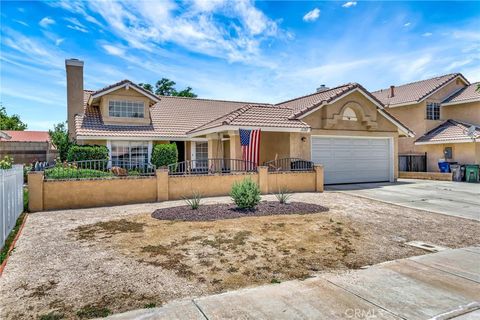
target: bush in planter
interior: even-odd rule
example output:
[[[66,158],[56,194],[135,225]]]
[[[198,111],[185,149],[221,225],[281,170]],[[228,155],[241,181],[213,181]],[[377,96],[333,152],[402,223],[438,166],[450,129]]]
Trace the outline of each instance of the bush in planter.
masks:
[[[250,210],[254,209],[256,205],[260,202],[261,199],[260,194],[260,190],[258,184],[254,182],[249,178],[245,178],[243,181],[234,183],[230,194],[234,202],[239,209],[245,209]]]
[[[175,143],[169,144],[158,144],[154,146],[152,153],[151,160],[152,164],[156,166],[157,168],[178,162],[178,152],[177,147]]]
[[[88,160],[108,160],[109,152],[106,146],[90,145],[74,145],[69,148],[67,155],[67,160],[68,162]]]

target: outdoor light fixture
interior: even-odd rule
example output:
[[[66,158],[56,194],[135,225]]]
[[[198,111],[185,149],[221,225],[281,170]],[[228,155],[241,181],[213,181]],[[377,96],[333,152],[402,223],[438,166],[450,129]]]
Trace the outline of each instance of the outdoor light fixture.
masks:
[[[306,139],[306,137],[302,137],[301,140],[302,142],[306,142],[307,137]]]

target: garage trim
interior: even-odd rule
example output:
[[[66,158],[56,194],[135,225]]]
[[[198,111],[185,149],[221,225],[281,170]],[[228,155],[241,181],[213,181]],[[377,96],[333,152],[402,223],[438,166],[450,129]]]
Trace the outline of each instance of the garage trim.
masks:
[[[337,135],[324,135],[319,134],[315,135],[311,135],[311,139],[312,143],[310,143],[310,159],[313,159],[313,137],[326,138],[335,138],[358,139],[387,139],[389,143],[389,153],[390,175],[390,182],[395,182],[395,171],[394,142],[394,138],[390,136],[359,136]]]

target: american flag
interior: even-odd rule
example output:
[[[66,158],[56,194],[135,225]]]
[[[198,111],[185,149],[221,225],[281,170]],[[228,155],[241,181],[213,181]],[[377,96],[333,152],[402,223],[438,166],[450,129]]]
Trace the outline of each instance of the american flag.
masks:
[[[242,149],[243,160],[252,162],[256,165],[258,165],[259,159],[260,132],[260,129],[257,130],[239,129],[240,137],[240,141]]]

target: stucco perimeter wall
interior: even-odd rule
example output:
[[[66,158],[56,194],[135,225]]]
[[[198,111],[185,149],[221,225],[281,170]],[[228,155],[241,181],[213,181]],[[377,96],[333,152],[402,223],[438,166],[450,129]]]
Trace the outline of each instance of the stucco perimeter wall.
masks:
[[[43,181],[43,210],[83,208],[114,205],[148,202],[153,202],[157,200],[156,179],[155,177],[147,178],[140,178],[97,180]]]
[[[451,181],[452,181],[452,173],[429,172],[410,172],[400,171],[399,174],[399,178],[408,179],[415,179],[430,180]]]
[[[452,148],[452,159],[448,159],[448,161],[458,162],[460,164],[480,164],[480,142],[471,142],[469,143],[431,144],[429,145],[418,145],[417,148],[419,151],[427,153],[427,171],[432,172],[439,172],[438,163],[440,159],[444,159],[444,150],[447,146]]]
[[[249,178],[259,185],[262,194],[277,192],[281,188],[293,192],[324,192],[323,166],[315,166],[314,171],[310,172],[297,172],[269,173],[267,167],[259,167],[258,172],[248,173],[204,175],[169,176],[167,170],[159,169],[154,177],[138,178],[139,177],[111,179],[85,180],[44,180],[43,172],[31,172],[28,176],[29,198],[29,210],[33,212],[47,210],[84,208],[172,200],[177,200],[191,196],[194,192],[198,192],[204,197],[228,195],[234,182]]]

